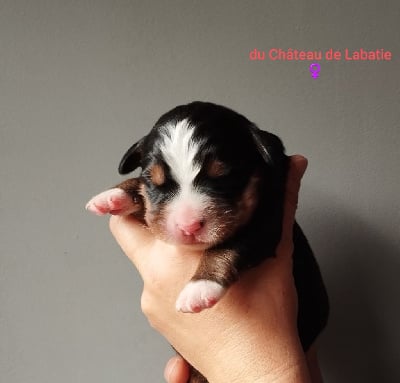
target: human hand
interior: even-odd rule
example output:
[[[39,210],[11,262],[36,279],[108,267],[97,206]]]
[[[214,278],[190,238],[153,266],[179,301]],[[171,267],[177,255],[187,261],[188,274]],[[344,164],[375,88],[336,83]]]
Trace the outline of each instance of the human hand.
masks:
[[[304,382],[299,377],[306,379],[305,363],[297,333],[297,300],[292,273],[292,232],[301,178],[308,163],[302,156],[292,156],[290,164],[286,196],[282,238],[277,250],[276,258],[267,260],[259,267],[244,272],[239,281],[232,286],[222,300],[212,309],[196,314],[183,314],[175,310],[175,299],[196,269],[202,253],[170,245],[154,238],[148,230],[140,225],[131,217],[112,217],[109,227],[123,250],[139,270],[144,282],[142,298],[142,309],[152,326],[164,335],[179,353],[212,382],[238,381],[249,382],[276,380],[291,373],[296,374],[296,382]],[[178,368],[170,383],[184,382],[187,371],[184,363],[178,361]]]

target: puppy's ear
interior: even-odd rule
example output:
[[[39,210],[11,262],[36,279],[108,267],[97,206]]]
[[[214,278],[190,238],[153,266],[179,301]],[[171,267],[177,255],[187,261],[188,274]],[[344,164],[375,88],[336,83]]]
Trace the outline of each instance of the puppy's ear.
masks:
[[[280,138],[273,134],[260,129],[253,124],[250,129],[256,147],[258,151],[264,160],[267,164],[273,167],[279,167],[283,166],[286,162],[287,157],[285,154],[285,149]]]
[[[141,161],[143,153],[143,146],[145,138],[144,136],[142,139],[137,142],[129,148],[122,158],[119,165],[118,170],[121,175],[127,174],[133,171],[137,168],[141,166]]]

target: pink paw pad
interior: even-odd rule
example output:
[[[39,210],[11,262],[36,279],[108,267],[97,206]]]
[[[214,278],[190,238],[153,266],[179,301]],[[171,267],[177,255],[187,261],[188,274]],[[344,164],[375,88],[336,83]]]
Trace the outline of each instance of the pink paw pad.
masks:
[[[86,205],[86,209],[92,212],[97,215],[103,215],[107,214],[118,215],[128,215],[138,210],[139,206],[133,202],[131,197],[123,190],[118,188],[114,188],[103,192],[93,197]]]
[[[213,307],[221,298],[224,294],[226,290],[222,285],[214,281],[206,280],[200,280],[196,281],[192,281],[187,284],[181,292],[176,302],[176,310],[186,313],[198,313],[205,309]]]

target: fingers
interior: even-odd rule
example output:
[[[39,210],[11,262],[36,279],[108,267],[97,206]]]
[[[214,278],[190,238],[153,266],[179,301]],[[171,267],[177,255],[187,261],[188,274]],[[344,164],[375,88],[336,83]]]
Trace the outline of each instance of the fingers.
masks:
[[[292,241],[293,227],[295,219],[295,214],[297,209],[298,199],[301,181],[307,167],[308,163],[306,158],[300,155],[295,155],[290,157],[289,171],[288,172],[284,206],[283,223],[281,245],[289,245]]]
[[[308,160],[303,156],[298,154],[296,155],[292,155],[290,158],[291,167],[295,168],[299,176],[299,181],[302,178],[308,165]]]
[[[189,367],[187,363],[183,358],[179,356],[175,356],[169,360],[165,368],[164,372],[164,376],[165,380],[169,383],[187,383],[189,378]]]
[[[294,221],[295,212],[297,208],[298,198],[300,188],[301,180],[304,174],[308,164],[307,159],[299,155],[295,155],[290,157],[289,170],[287,180],[285,200],[285,204],[284,219],[291,219]]]

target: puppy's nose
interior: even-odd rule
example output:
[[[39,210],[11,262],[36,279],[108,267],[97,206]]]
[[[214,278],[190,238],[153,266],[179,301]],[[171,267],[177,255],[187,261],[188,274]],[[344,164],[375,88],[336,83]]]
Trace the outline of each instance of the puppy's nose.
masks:
[[[203,221],[198,220],[183,224],[178,224],[179,229],[183,232],[184,235],[192,235],[199,231],[203,226],[204,225]]]

